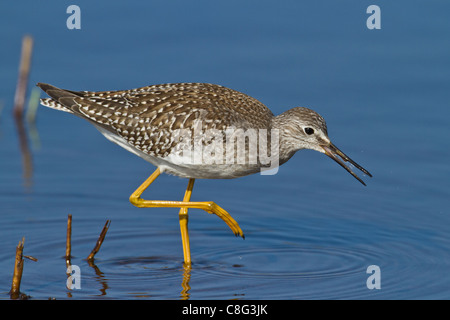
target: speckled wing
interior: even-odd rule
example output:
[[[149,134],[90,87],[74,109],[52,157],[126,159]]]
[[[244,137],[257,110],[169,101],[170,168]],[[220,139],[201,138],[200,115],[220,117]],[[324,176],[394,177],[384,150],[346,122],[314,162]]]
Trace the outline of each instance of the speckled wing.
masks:
[[[53,99],[45,102],[48,106],[61,110],[74,113],[92,122],[115,135],[119,136],[144,153],[161,157],[167,156],[178,141],[173,137],[173,132],[178,129],[185,129],[192,130],[201,121],[202,130],[212,129],[221,130],[228,128],[254,129],[270,127],[273,114],[264,104],[249,96],[234,90],[218,85],[199,83],[177,83],[156,85],[129,90],[117,91],[90,92],[86,91],[79,92],[59,89],[45,84],[37,84]]]

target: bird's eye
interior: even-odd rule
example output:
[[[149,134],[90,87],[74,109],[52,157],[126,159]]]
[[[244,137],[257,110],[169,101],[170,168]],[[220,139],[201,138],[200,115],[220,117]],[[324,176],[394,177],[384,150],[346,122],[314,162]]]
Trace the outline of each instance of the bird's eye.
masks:
[[[314,133],[314,129],[310,128],[311,127],[307,127],[305,128],[304,129],[304,130],[307,135],[312,135]]]

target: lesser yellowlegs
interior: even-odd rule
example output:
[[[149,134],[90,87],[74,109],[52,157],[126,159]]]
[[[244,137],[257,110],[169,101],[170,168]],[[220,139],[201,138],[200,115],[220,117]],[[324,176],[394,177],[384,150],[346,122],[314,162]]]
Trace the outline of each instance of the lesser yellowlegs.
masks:
[[[245,94],[222,86],[202,83],[184,83],[155,85],[129,90],[93,92],[64,90],[48,84],[38,83],[39,87],[52,98],[40,99],[44,106],[74,114],[91,122],[105,137],[131,152],[145,159],[157,167],[151,175],[130,197],[130,202],[137,207],[180,207],[179,217],[185,264],[191,265],[188,228],[188,208],[197,208],[218,216],[231,228],[235,235],[245,237],[237,222],[222,208],[212,201],[204,202],[190,202],[194,179],[228,179],[247,175],[283,164],[293,156],[296,151],[303,149],[312,149],[325,154],[338,163],[363,184],[366,184],[343,162],[348,162],[370,177],[370,173],[352,160],[335,146],[328,137],[326,123],[320,115],[308,108],[296,107],[276,116],[261,102]],[[163,172],[190,179],[183,201],[143,200],[140,194]]]

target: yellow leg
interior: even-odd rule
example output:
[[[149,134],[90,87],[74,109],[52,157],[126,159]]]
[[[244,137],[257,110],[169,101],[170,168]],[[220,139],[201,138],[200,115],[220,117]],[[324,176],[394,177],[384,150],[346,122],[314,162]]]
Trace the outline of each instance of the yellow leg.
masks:
[[[190,266],[191,264],[190,244],[188,230],[188,208],[181,208],[179,214],[179,221],[183,247],[184,261],[186,266]],[[182,202],[189,202],[190,200],[195,179],[190,179],[188,185],[185,195]]]
[[[240,236],[244,239],[244,235],[238,224],[229,214],[229,213],[212,201],[204,202],[189,202],[192,191],[194,179],[190,179],[185,196],[184,201],[147,200],[141,198],[142,194],[149,186],[159,176],[161,172],[158,167],[143,184],[136,189],[130,197],[130,202],[137,207],[172,207],[181,208],[180,213],[180,227],[182,230],[182,238],[184,228],[187,236],[187,209],[192,208],[201,209],[211,214],[215,214],[227,224],[236,236]],[[186,220],[182,221],[181,217],[185,212]],[[186,246],[183,239],[183,247],[186,251]],[[186,229],[181,225],[186,223]]]

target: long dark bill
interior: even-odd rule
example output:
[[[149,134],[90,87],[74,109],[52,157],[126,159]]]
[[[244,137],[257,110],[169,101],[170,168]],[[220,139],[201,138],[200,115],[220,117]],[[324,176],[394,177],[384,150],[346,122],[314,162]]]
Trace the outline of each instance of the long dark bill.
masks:
[[[343,161],[351,163],[354,166],[365,174],[370,177],[372,177],[372,175],[365,169],[352,160],[334,145],[331,143],[328,145],[321,145],[324,150],[326,155],[328,156],[335,161],[347,171],[360,182],[364,185],[366,186],[366,185],[363,180],[356,175]],[[340,158],[336,157],[339,156]]]

